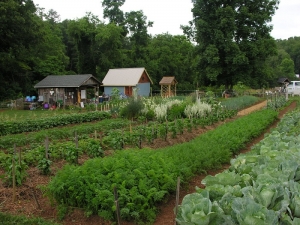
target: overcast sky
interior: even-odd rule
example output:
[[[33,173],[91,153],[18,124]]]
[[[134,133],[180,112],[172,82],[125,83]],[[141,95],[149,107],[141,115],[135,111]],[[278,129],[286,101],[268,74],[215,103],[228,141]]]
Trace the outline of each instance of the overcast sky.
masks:
[[[192,20],[192,15],[191,11],[192,5],[191,0],[126,0],[121,9],[124,12],[143,10],[144,14],[148,20],[154,22],[153,27],[148,30],[152,35],[164,33],[169,33],[173,35],[183,34],[180,25],[187,25],[188,21]],[[273,30],[271,34],[275,39],[285,39],[296,36],[300,36],[300,0],[280,0],[279,8],[274,15],[272,20]],[[33,0],[35,4],[39,4],[39,6],[47,11],[51,9],[55,10],[61,17],[61,20],[70,19],[82,18],[87,12],[91,12],[102,20],[103,20],[103,10],[101,4],[101,0]]]

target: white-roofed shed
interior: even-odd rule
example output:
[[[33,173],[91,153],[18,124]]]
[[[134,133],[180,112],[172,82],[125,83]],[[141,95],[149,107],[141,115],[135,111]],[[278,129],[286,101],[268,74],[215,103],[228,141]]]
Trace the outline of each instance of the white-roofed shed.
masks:
[[[119,69],[110,69],[106,75],[102,82],[102,86],[104,87],[104,93],[107,95],[111,95],[113,89],[115,88],[119,90],[121,95],[132,96],[133,92],[133,88],[137,88],[137,94],[140,96],[149,96],[150,94],[150,85],[153,84],[153,83],[150,77],[145,68],[121,68]]]

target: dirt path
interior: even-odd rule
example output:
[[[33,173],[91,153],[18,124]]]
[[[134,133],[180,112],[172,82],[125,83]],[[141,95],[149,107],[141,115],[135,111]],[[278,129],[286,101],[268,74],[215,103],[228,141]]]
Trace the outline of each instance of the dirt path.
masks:
[[[239,111],[237,115],[240,116],[246,115],[254,111],[259,110],[267,106],[267,101],[264,101],[260,103],[253,106],[247,108],[243,110]]]
[[[22,214],[29,217],[31,216],[42,217],[42,218],[55,220],[58,215],[56,208],[50,203],[48,198],[46,198],[38,187],[40,185],[44,185],[48,183],[51,177],[39,175],[38,168],[30,168],[28,171],[28,178],[24,185],[17,188],[16,202],[12,202],[12,188],[6,188],[0,180],[0,210],[3,212],[8,212],[14,214]],[[109,225],[113,223],[103,221],[102,219],[95,215],[87,218],[81,210],[75,209],[62,221],[57,221],[64,225]],[[154,225],[174,225],[175,219],[174,211],[175,203],[175,194],[169,197],[167,202],[158,206],[159,211]],[[205,132],[213,129],[225,122],[220,122],[218,123],[201,130],[201,128],[193,130],[193,132],[187,132],[183,135],[174,139],[170,138],[166,141],[162,140],[156,140],[151,147],[161,147],[168,146],[188,141]],[[180,203],[186,194],[194,192],[196,186],[201,187],[201,180],[208,174],[199,174],[193,178],[187,187],[181,187],[180,194]],[[260,109],[266,106],[266,102],[263,102],[246,109],[238,113],[238,117]],[[263,134],[251,142],[242,152],[249,151],[251,146],[261,140],[265,136]],[[295,102],[288,107],[281,111],[279,117],[280,118],[287,112],[297,107]],[[52,167],[52,171],[57,171],[66,163],[62,161],[55,163]],[[225,164],[221,170],[209,171],[207,173],[213,175],[222,171],[229,166]],[[122,221],[121,225],[128,225],[135,224]],[[268,129],[270,129],[276,126],[278,121],[277,121]],[[0,174],[4,173],[0,170]]]

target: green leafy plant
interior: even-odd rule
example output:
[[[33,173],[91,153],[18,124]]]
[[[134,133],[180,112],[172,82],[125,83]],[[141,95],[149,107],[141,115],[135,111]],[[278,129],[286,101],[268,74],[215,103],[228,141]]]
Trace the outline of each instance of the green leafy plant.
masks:
[[[45,175],[49,175],[51,173],[51,169],[50,167],[52,163],[52,161],[46,158],[41,159],[38,163],[38,166],[37,166],[41,173],[41,174]]]
[[[19,158],[16,154],[11,157],[7,159],[5,167],[6,172],[5,174],[4,181],[5,185],[10,186],[14,185],[13,184],[13,170],[15,173],[15,178],[16,184],[17,186],[21,186],[23,182],[26,178],[28,174],[27,174],[26,170],[28,167],[24,161],[23,160],[19,160]],[[14,160],[14,165],[13,162],[13,158]]]
[[[176,187],[176,180],[179,175],[185,180],[190,178],[198,171],[205,171],[212,168],[219,168],[222,163],[228,162],[232,154],[236,154],[245,143],[264,130],[277,116],[277,112],[270,110],[263,110],[238,119],[232,122],[224,124],[212,131],[209,131],[190,142],[154,151],[147,149],[133,149],[122,151],[117,151],[109,157],[101,158],[96,158],[86,161],[82,166],[78,167],[70,165],[65,166],[51,181],[47,187],[47,194],[53,198],[59,203],[67,203],[68,206],[84,208],[88,214],[97,214],[102,216],[106,219],[111,220],[115,218],[115,211],[113,192],[112,188],[117,186],[122,219],[133,220],[137,222],[154,221],[157,210],[156,205],[163,200],[165,196],[175,191]],[[153,124],[153,127],[161,128],[165,131],[165,124]]]
[[[100,141],[98,141],[91,139],[88,141],[87,147],[86,145],[87,149],[88,150],[86,150],[89,157],[93,158],[98,157],[102,157],[104,156],[104,152],[99,142]]]
[[[121,109],[120,114],[121,117],[124,117],[131,120],[137,118],[140,114],[144,106],[142,100],[140,99],[129,98],[127,104]]]

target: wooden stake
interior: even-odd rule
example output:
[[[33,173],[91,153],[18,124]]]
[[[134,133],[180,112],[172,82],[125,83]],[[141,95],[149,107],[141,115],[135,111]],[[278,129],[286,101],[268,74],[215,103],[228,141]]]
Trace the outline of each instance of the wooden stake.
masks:
[[[78,140],[77,131],[75,131],[75,137],[76,151],[76,164],[78,164],[78,157],[79,159],[78,154]]]
[[[47,160],[49,156],[49,154],[48,156],[49,146],[49,140],[48,136],[46,136],[45,145],[45,156]]]
[[[16,198],[16,179],[15,164],[15,152],[12,157],[12,170],[13,186],[13,202],[15,202]],[[16,146],[14,143],[14,151],[16,151]]]
[[[115,201],[116,209],[116,213],[118,224],[119,225],[121,225],[120,218],[120,210],[118,200],[118,196],[116,187],[114,187],[114,193]]]
[[[38,209],[41,209],[41,207],[37,199],[34,191],[32,187],[31,191],[32,189],[32,193],[35,201],[38,207]]]
[[[21,150],[20,148],[18,152],[19,154],[19,161],[18,159],[19,163],[19,166],[21,166]]]
[[[130,121],[130,133],[132,133],[132,129],[131,120]]]
[[[175,213],[175,218],[176,218],[178,211],[179,200],[180,186],[180,177],[178,177],[177,182],[176,194],[176,198]],[[175,221],[175,225],[177,224],[176,219]]]

